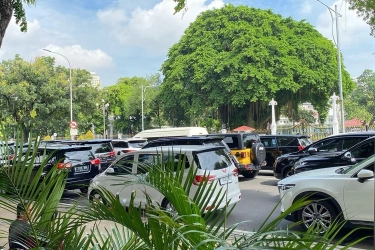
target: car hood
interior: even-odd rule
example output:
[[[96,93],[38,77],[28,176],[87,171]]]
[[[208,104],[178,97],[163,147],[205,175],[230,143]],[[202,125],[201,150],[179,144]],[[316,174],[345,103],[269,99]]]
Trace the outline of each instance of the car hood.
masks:
[[[297,179],[306,178],[317,178],[322,179],[331,177],[339,175],[343,176],[342,175],[342,174],[336,172],[337,168],[338,169],[343,167],[329,167],[331,168],[326,168],[314,170],[307,171],[292,175],[281,180],[277,183],[281,184],[293,182]]]

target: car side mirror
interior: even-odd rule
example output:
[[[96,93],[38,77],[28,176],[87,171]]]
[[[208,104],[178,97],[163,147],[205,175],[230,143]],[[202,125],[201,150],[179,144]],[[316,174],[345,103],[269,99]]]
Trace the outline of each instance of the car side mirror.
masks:
[[[114,174],[115,172],[114,168],[110,167],[106,169],[108,170],[105,171],[105,173],[111,175],[109,174]]]
[[[343,159],[350,161],[355,162],[355,159],[352,159],[352,156],[350,152],[347,152],[343,155]]]
[[[308,153],[310,154],[314,154],[318,152],[317,148],[312,147],[308,149]]]
[[[374,172],[370,170],[365,169],[361,169],[363,170],[360,170],[358,174],[357,173],[358,182],[363,183],[364,183],[365,180],[369,179],[374,178]]]

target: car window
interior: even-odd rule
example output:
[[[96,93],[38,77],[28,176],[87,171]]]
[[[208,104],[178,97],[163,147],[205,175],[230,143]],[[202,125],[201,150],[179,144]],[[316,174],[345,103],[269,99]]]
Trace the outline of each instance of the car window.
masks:
[[[116,161],[113,165],[114,172],[120,174],[131,174],[132,172],[132,168],[134,160],[134,155],[131,155],[120,158],[117,162]]]
[[[343,150],[346,150],[357,144],[365,139],[366,138],[345,138],[343,142]]]
[[[113,147],[124,148],[128,148],[128,143],[124,141],[112,141],[112,143]]]
[[[85,151],[79,151],[65,152],[65,162],[74,161],[83,161],[81,162],[93,160],[95,158],[91,151],[89,150]]]
[[[157,163],[158,161],[158,157],[160,157],[160,154],[159,156],[156,154],[139,154],[138,159],[137,170],[137,174],[144,174],[148,172],[147,169],[152,163]]]
[[[328,152],[341,151],[341,147],[340,145],[342,142],[342,140],[338,139],[335,139],[331,140],[326,140],[322,142],[315,144],[314,147],[319,151],[324,152]]]
[[[311,143],[310,139],[306,138],[299,138],[299,141],[300,145],[305,147],[310,145]]]
[[[277,136],[277,139],[279,146],[299,146],[297,139],[294,137],[289,136],[291,137],[289,137]]]
[[[111,143],[107,142],[103,143],[91,144],[87,144],[90,145],[92,147],[92,151],[96,154],[101,153],[107,153],[113,151],[112,148],[112,147]]]
[[[374,154],[374,142],[372,141],[370,142],[365,144],[352,151],[351,152],[352,157],[357,158],[367,158]]]
[[[199,168],[203,170],[216,170],[225,168],[229,167],[232,163],[227,153],[222,149],[218,149],[216,150],[206,151],[198,153],[195,156],[195,160],[198,167]]]
[[[277,146],[276,139],[273,137],[268,137],[264,138],[261,138],[261,141],[265,147],[275,147]]]
[[[230,149],[238,149],[240,148],[239,145],[238,137],[234,136],[232,137],[225,137],[223,140],[228,146]]]

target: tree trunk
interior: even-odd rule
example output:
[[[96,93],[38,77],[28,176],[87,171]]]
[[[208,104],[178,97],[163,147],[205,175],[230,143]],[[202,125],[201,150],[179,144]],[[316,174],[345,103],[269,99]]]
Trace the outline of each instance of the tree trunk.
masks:
[[[12,0],[0,0],[0,49],[1,47],[3,38],[5,34],[5,32],[8,26],[12,16],[13,12]]]

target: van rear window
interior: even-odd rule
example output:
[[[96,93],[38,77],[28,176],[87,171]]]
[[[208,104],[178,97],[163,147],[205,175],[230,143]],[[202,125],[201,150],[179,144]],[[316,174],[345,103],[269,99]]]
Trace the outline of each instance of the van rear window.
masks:
[[[198,167],[199,168],[203,170],[214,170],[223,169],[229,167],[232,163],[228,155],[224,150],[225,149],[216,149],[218,150],[213,150],[200,152],[195,155],[195,160]]]

